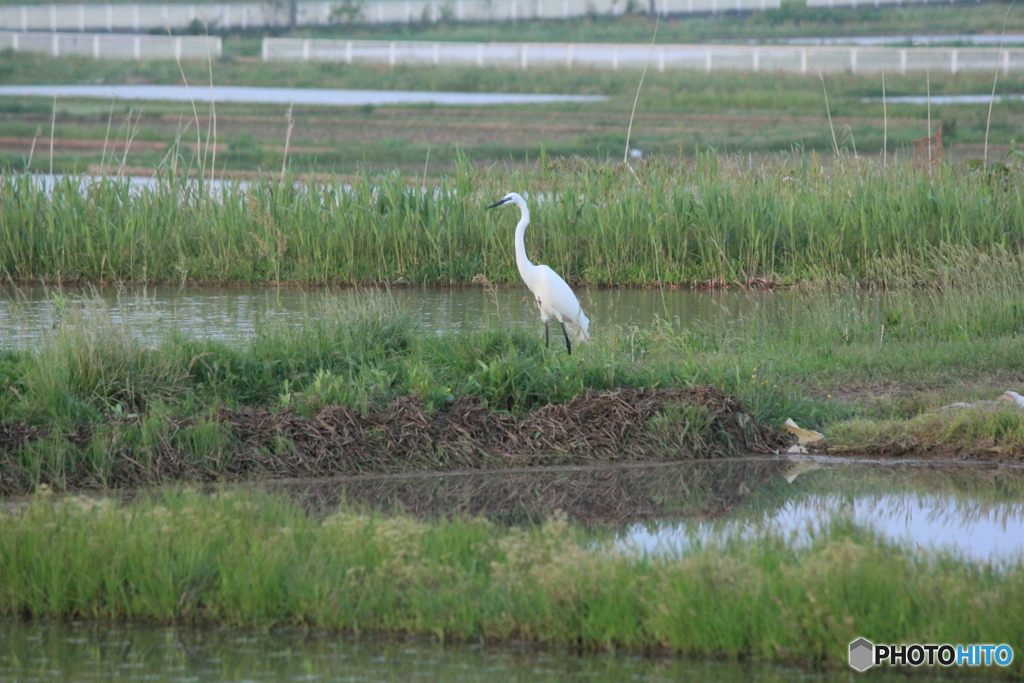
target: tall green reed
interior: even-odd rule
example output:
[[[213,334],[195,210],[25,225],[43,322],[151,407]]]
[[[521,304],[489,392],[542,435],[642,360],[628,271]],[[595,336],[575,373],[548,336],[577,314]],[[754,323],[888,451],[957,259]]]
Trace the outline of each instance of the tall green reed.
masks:
[[[1024,234],[1024,199],[1018,182],[1004,182],[954,167],[942,167],[931,173],[905,165],[884,166],[861,158],[825,168],[816,158],[805,164],[783,156],[754,170],[702,153],[693,167],[660,159],[639,165],[636,178],[623,166],[602,165],[579,159],[555,159],[531,169],[478,169],[462,158],[455,172],[429,187],[411,186],[399,174],[362,173],[347,181],[227,183],[221,187],[164,179],[141,189],[111,178],[89,184],[65,177],[49,192],[29,178],[13,177],[0,188],[0,272],[17,281],[293,281],[317,283],[413,282],[438,284],[469,283],[478,273],[492,282],[517,282],[512,237],[515,218],[507,212],[483,212],[485,203],[514,189],[529,197],[534,221],[526,236],[530,258],[552,266],[570,281],[607,285],[738,283],[757,281],[895,284],[891,269],[915,267],[923,284],[936,284],[950,245],[983,254],[999,249],[1015,251]]]

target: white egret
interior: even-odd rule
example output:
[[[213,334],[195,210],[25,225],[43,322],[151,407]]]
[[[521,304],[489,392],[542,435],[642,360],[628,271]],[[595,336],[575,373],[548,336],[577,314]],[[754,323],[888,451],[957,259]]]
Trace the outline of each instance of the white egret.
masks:
[[[528,259],[525,247],[525,230],[530,222],[530,213],[525,200],[518,193],[512,192],[486,208],[490,209],[507,204],[518,206],[521,212],[521,218],[516,227],[515,240],[516,264],[523,280],[534,296],[545,328],[545,347],[549,346],[549,321],[552,317],[561,324],[569,355],[573,347],[566,326],[572,329],[578,340],[583,341],[589,339],[589,321],[583,311],[579,301],[569,286],[556,272],[546,265],[534,265]]]

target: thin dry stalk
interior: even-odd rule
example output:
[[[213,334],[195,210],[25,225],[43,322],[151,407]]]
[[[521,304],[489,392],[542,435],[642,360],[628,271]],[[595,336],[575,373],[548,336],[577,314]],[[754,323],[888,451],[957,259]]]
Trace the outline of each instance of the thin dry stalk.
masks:
[[[887,109],[884,70],[882,72],[882,92],[883,114],[883,167],[887,167]]]
[[[822,72],[820,70],[818,74],[823,86],[823,90],[827,114],[834,147],[834,151],[837,157],[840,155],[836,135],[831,116],[827,95],[827,90]]]
[[[294,125],[293,113],[293,103],[290,103],[289,107],[286,113],[287,128],[284,149],[281,175],[283,181],[287,167],[287,159],[290,142],[290,139]]]
[[[206,152],[210,152],[210,141],[212,132],[213,145],[210,170],[210,179],[214,180],[216,165],[215,165],[217,146],[216,111],[215,107],[214,88],[214,83],[212,65],[212,55],[210,49],[210,42],[207,40],[207,46],[210,88],[210,121],[208,126]],[[208,26],[204,21],[204,28],[208,39]],[[205,166],[205,153],[204,155],[204,168]]]
[[[41,127],[38,127],[34,137],[30,148],[30,152],[26,166],[26,172],[30,169],[32,162],[34,154],[34,150],[39,134],[41,134]]]
[[[175,60],[184,84],[193,110],[195,123],[197,128],[197,139],[196,154],[199,155],[202,149],[201,128],[194,99],[191,95],[190,89],[183,69],[179,55],[175,52]],[[169,26],[165,25],[168,35],[172,36]],[[202,177],[205,166],[200,172],[200,176]]]
[[[996,88],[999,72],[999,66],[995,71],[987,116],[983,150],[983,166],[987,166],[987,159],[988,145],[990,126]],[[1003,38],[1005,34],[1009,13],[1016,0],[1013,0],[1008,8],[1004,18],[999,48],[1003,48]]]
[[[112,97],[105,137],[100,167],[101,169],[105,167],[105,163],[108,143],[109,141],[109,135],[111,127],[113,111],[116,98],[116,96]]]
[[[639,96],[653,50],[660,21],[660,13],[657,18],[648,54],[635,97],[628,126],[624,155],[624,162],[629,166],[628,158],[629,156],[631,132],[632,127]],[[631,165],[630,170],[632,171]]]
[[[131,143],[137,133],[139,126],[139,121],[141,117],[142,109],[140,111],[136,116],[135,124],[133,129],[131,118],[132,114],[132,110],[130,109],[128,120],[128,128],[126,132],[126,144],[122,160],[118,170],[118,177],[121,176],[126,165],[127,158],[130,148]]]
[[[930,104],[930,70],[926,70],[926,90],[927,112],[927,130],[928,140],[927,144],[929,169],[930,169],[933,157],[932,150],[932,138]]]
[[[50,159],[49,171],[49,175],[53,176],[53,157],[54,141],[55,123],[57,100],[57,96],[55,93],[54,99],[51,126],[51,130],[49,154]]]

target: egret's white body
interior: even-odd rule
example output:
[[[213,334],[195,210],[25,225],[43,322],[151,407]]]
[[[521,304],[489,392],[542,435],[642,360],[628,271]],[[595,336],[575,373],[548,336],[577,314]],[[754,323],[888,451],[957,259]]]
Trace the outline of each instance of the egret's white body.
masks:
[[[561,325],[569,354],[572,348],[567,329],[571,329],[578,340],[583,341],[589,339],[589,321],[572,289],[555,271],[546,265],[534,265],[527,257],[525,245],[525,230],[530,222],[530,213],[525,200],[517,193],[512,192],[487,208],[492,208],[506,204],[513,204],[520,208],[521,217],[515,231],[515,249],[517,266],[523,280],[533,295],[538,306],[542,321],[545,325],[545,340],[547,345],[549,341],[549,321],[553,318]]]

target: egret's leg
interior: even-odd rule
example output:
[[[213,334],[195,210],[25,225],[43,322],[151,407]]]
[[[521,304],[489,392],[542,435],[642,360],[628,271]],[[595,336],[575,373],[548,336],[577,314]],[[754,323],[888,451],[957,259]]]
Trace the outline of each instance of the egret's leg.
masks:
[[[547,321],[544,321],[545,329],[545,348],[549,348],[549,321],[545,320]]]
[[[571,355],[572,350],[572,346],[565,327],[564,322],[561,325],[563,333],[567,346],[568,351],[568,355]]]

